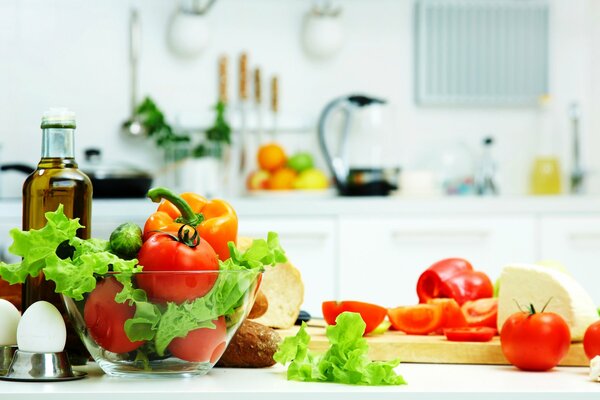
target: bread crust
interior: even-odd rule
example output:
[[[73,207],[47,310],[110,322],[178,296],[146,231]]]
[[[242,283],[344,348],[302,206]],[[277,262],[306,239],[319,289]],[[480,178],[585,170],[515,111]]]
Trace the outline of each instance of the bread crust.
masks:
[[[272,359],[275,353],[281,340],[279,334],[272,329],[263,325],[253,321],[245,320],[235,334],[225,352],[216,365],[218,367],[243,368],[258,368],[269,367],[277,363]]]

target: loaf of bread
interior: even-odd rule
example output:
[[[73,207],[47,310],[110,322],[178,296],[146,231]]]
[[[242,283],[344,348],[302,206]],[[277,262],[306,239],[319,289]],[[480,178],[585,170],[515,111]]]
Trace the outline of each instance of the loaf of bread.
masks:
[[[286,329],[293,326],[299,314],[304,298],[304,287],[300,272],[289,261],[274,267],[267,266],[262,278],[260,289],[265,295],[268,302],[268,308],[262,316],[253,320],[266,326],[274,328]],[[238,247],[242,250],[248,248],[253,240],[249,238],[238,238]]]
[[[223,355],[215,366],[220,367],[243,368],[261,368],[271,366],[275,364],[273,357],[278,348],[278,345],[281,340],[280,336],[272,329],[258,323],[249,320],[245,320],[237,331]]]

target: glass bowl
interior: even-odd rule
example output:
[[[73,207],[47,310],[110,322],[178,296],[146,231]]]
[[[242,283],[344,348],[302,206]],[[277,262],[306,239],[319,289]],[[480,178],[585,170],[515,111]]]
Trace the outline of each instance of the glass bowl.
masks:
[[[248,314],[253,304],[260,282],[261,272],[254,270],[230,270],[226,271],[173,271],[126,273],[110,273],[97,277],[96,288],[79,301],[63,295],[63,299],[72,324],[92,357],[105,373],[115,376],[159,377],[164,376],[189,376],[206,374],[218,361],[235,333]]]

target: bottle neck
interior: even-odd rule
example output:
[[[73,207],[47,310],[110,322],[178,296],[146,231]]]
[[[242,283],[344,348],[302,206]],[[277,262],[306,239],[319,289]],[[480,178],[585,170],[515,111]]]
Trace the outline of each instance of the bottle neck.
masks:
[[[47,158],[74,159],[74,128],[56,127],[42,128],[42,159]]]

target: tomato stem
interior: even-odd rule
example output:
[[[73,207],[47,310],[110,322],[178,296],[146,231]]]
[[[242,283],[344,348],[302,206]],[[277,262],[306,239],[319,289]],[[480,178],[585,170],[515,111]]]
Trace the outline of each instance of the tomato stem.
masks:
[[[188,203],[182,198],[169,189],[162,187],[157,187],[148,191],[147,195],[153,202],[158,203],[164,199],[172,203],[181,213],[181,222],[194,227],[203,222],[204,218],[202,214],[196,214]]]
[[[177,235],[178,241],[186,245],[191,248],[197,247],[200,242],[200,237],[195,227],[188,224],[183,224],[179,229]],[[194,232],[190,238],[190,232],[185,226],[189,226]]]

